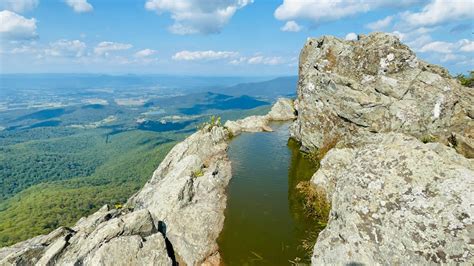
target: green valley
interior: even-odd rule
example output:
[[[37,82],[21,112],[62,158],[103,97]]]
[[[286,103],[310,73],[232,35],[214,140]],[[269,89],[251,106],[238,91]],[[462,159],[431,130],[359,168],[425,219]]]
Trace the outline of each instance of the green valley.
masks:
[[[7,94],[5,106],[8,110],[0,111],[0,183],[0,246],[7,246],[34,236],[47,233],[60,226],[71,226],[80,218],[92,213],[105,204],[121,205],[144,185],[158,165],[174,145],[192,133],[212,115],[220,116],[222,121],[241,118],[250,115],[266,113],[273,98],[266,99],[236,94],[232,96],[217,93],[205,92],[206,88],[187,88],[170,91],[147,88],[127,90],[125,84],[123,89],[101,90],[92,86],[86,89],[86,93],[79,93],[77,88],[60,93],[53,89],[46,90],[42,97],[27,94],[21,89]],[[37,106],[47,107],[31,107],[32,102]],[[83,86],[90,86],[85,80]],[[51,108],[53,101],[57,106]]]

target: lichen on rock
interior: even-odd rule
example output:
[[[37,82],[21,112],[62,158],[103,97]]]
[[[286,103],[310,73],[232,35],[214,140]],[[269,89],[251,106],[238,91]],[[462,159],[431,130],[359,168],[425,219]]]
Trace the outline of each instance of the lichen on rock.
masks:
[[[349,136],[359,131],[378,132],[400,132],[419,137],[430,134],[436,136],[439,141],[446,144],[452,132],[469,139],[474,139],[474,123],[472,115],[474,111],[474,92],[449,76],[447,70],[418,59],[414,53],[395,36],[382,33],[374,33],[367,36],[360,35],[358,41],[346,41],[330,36],[308,39],[300,55],[298,90],[298,97],[294,104],[298,112],[298,117],[291,130],[292,137],[302,142],[303,146],[309,150],[320,147],[326,137],[334,135]]]
[[[468,88],[461,86],[445,69],[419,60],[413,52],[393,35],[381,33],[374,33],[367,36],[362,35],[355,41],[346,41],[330,36],[308,39],[300,55],[298,97],[294,105],[299,115],[291,128],[291,136],[301,142],[304,151],[315,152],[333,142],[332,148],[322,160],[320,168],[311,179],[318,188],[324,190],[331,205],[328,226],[320,233],[314,248],[312,265],[368,264],[446,264],[470,263],[474,261],[472,242],[474,211],[474,162],[472,158],[474,130],[473,110],[474,106],[474,92]],[[337,135],[337,145],[332,141]]]
[[[312,263],[316,265],[335,265],[351,263],[376,264],[417,264],[444,263],[451,264],[473,262],[474,256],[471,241],[474,228],[474,210],[473,206],[474,190],[474,161],[463,157],[450,148],[438,143],[424,144],[413,137],[398,133],[380,133],[378,134],[366,134],[352,139],[351,148],[334,149],[330,151],[321,163],[321,167],[312,178],[312,182],[327,191],[332,207],[328,225],[319,236],[314,249]]]

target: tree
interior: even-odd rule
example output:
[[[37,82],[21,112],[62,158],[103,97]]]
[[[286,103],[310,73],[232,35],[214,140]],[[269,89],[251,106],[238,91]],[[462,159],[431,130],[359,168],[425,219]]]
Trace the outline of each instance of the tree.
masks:
[[[474,88],[474,71],[472,70],[471,70],[469,75],[467,75],[459,74],[455,77],[460,81],[461,85],[472,88]]]

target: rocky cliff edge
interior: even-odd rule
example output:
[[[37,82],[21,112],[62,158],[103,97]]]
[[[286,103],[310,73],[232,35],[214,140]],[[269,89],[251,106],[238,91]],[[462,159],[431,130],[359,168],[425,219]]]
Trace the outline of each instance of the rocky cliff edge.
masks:
[[[447,70],[441,67],[427,63],[417,58],[415,54],[395,36],[382,33],[374,33],[367,36],[360,34],[358,40],[348,41],[329,36],[318,38],[309,38],[301,52],[299,66],[298,97],[295,104],[299,116],[291,131],[292,137],[302,142],[304,148],[311,150],[332,142],[334,138],[343,139],[358,132],[399,132],[412,135],[418,138],[432,139],[452,146],[469,158],[474,157],[474,91],[462,85],[450,76]]]
[[[348,41],[329,36],[308,39],[300,55],[298,94],[295,106],[298,116],[291,128],[291,136],[300,141],[305,151],[317,153],[329,151],[321,162],[321,167],[312,178],[312,182],[323,190],[331,206],[328,225],[320,234],[315,245],[312,260],[312,265],[330,265],[365,264],[369,265],[450,264],[472,264],[474,260],[473,232],[474,206],[474,164],[473,157],[474,111],[474,91],[459,84],[445,69],[419,60],[411,50],[394,36],[381,33],[374,33],[367,36],[360,35],[358,40]]]

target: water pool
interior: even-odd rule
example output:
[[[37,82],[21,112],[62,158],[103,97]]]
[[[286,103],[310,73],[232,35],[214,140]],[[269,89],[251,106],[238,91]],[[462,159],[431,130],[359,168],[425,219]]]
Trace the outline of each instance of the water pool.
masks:
[[[302,200],[295,186],[301,181],[309,180],[317,169],[299,152],[297,145],[288,140],[289,136],[288,127],[291,123],[272,123],[273,133],[245,133],[232,140],[228,151],[232,164],[233,176],[229,185],[224,227],[218,240],[219,247],[224,265],[289,265],[294,261],[309,262],[308,254],[301,247],[301,242],[317,229],[316,222],[305,215],[302,206]]]

